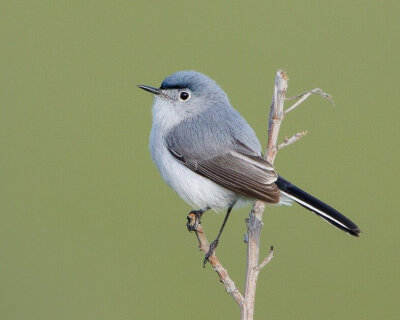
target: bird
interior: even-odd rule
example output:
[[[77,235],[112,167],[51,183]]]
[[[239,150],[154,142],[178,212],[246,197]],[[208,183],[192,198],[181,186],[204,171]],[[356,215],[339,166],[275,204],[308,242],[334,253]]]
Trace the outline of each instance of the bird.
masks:
[[[211,209],[218,210],[225,209],[226,213],[218,234],[204,258],[204,264],[214,252],[229,216],[234,206],[241,206],[253,200],[258,200],[272,204],[288,204],[295,202],[314,213],[334,226],[353,236],[358,237],[361,231],[356,224],[335,209],[291,183],[276,172],[273,165],[263,157],[260,143],[254,131],[237,110],[233,108],[226,93],[213,79],[199,72],[190,70],[176,72],[165,78],[158,88],[140,84],[138,87],[154,95],[152,111],[152,124],[149,146],[152,158],[165,182],[185,201],[194,208],[188,215],[187,228],[191,231],[196,231],[201,220],[203,213]]]

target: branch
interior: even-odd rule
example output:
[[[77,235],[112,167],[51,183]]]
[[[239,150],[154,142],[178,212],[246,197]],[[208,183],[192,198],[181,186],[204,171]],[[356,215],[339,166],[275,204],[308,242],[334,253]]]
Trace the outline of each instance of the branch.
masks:
[[[252,320],[254,315],[254,309],[256,286],[259,273],[262,267],[272,260],[273,254],[271,253],[263,261],[259,267],[259,242],[261,229],[263,225],[262,216],[265,206],[264,202],[257,200],[254,204],[249,215],[249,219],[246,219],[248,236],[247,253],[247,264],[245,285],[244,302],[241,310],[242,320]],[[283,70],[279,70],[276,75],[275,81],[274,92],[269,117],[268,141],[266,153],[266,159],[273,164],[277,151],[277,140],[281,123],[284,117],[283,107],[286,95],[288,78]]]
[[[224,284],[226,290],[235,300],[240,307],[243,303],[244,299],[242,295],[235,285],[234,281],[230,277],[227,271],[219,261],[215,253],[209,257],[209,261],[213,268],[217,273],[221,282]],[[200,223],[195,232],[198,240],[198,245],[201,251],[202,251],[206,254],[209,250],[209,243],[205,235],[203,228]]]
[[[334,105],[334,101],[332,96],[324,92],[323,91],[322,89],[318,88],[312,90],[304,92],[296,96],[288,98],[285,99],[288,100],[293,100],[299,98],[301,98],[284,112],[286,114],[294,109],[307,99],[309,97],[313,94],[315,94],[319,95],[328,100]]]
[[[285,147],[298,141],[307,134],[307,131],[304,131],[297,133],[290,138],[285,137],[284,141],[277,146],[277,150],[279,150]]]
[[[268,140],[267,148],[266,153],[266,159],[272,164],[273,164],[277,151],[276,145],[280,127],[282,121],[284,117],[284,113],[283,108],[287,87],[288,78],[283,70],[278,70],[275,80],[274,92],[270,112],[269,117]]]
[[[271,246],[270,249],[269,253],[264,259],[257,267],[257,268],[259,271],[267,265],[272,259],[274,255],[273,246]]]

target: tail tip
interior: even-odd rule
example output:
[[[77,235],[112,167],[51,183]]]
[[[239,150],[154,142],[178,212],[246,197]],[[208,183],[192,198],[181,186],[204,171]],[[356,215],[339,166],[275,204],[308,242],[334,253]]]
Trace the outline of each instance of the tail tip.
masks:
[[[349,229],[349,234],[350,234],[356,237],[360,237],[361,230],[358,228],[350,230]]]

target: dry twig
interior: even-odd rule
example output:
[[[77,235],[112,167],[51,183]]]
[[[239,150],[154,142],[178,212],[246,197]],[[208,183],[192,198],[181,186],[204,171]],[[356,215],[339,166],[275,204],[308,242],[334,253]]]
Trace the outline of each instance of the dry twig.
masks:
[[[285,109],[285,114],[286,114],[294,109],[307,99],[309,97],[313,94],[315,94],[319,95],[324,98],[328,100],[334,105],[334,101],[332,96],[326,93],[321,89],[319,88],[318,88],[308,91],[302,93],[293,97],[287,98],[285,99],[288,100],[293,100],[299,98],[299,100],[291,106],[286,110]]]
[[[272,259],[274,255],[273,246],[271,246],[270,249],[269,253],[264,259],[257,267],[258,270],[260,270],[266,266]]]
[[[209,258],[209,261],[213,268],[217,273],[221,282],[224,284],[226,290],[235,300],[240,307],[243,303],[244,299],[242,295],[235,285],[234,281],[230,277],[226,269],[222,265],[214,252]],[[209,248],[209,243],[204,233],[201,223],[195,232],[198,240],[200,250],[207,254]]]
[[[241,307],[241,320],[252,320],[254,315],[255,294],[257,281],[260,270],[259,265],[259,242],[261,229],[263,225],[262,216],[265,206],[264,202],[257,200],[254,204],[247,220],[246,219],[248,236],[247,261],[246,276],[245,285],[244,302]],[[274,92],[269,117],[268,140],[266,154],[266,159],[273,164],[277,151],[277,140],[281,123],[284,117],[283,107],[286,95],[288,78],[283,70],[278,70],[275,80]],[[273,258],[272,257],[264,259],[264,266]]]
[[[284,141],[277,146],[278,151],[279,150],[287,146],[296,142],[306,135],[307,133],[307,131],[303,131],[298,133],[289,138],[285,137]]]

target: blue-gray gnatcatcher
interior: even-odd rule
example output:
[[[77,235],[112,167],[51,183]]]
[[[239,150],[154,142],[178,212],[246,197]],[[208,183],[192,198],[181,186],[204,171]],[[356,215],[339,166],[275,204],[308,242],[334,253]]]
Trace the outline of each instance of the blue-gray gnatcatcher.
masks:
[[[165,181],[188,203],[198,210],[190,212],[197,218],[188,222],[188,230],[195,230],[203,213],[210,208],[227,208],[227,213],[219,234],[211,247],[206,259],[210,256],[217,245],[223,228],[233,206],[255,198],[269,203],[284,203],[292,200],[321,217],[338,228],[354,236],[358,236],[360,231],[356,224],[328,205],[298,188],[277,174],[271,164],[262,157],[260,144],[253,130],[244,119],[231,105],[225,92],[211,79],[205,75],[194,71],[181,71],[168,76],[158,88],[142,85],[138,87],[154,94],[153,115],[153,122],[150,139],[150,148],[152,157]]]

